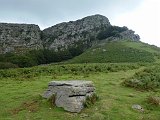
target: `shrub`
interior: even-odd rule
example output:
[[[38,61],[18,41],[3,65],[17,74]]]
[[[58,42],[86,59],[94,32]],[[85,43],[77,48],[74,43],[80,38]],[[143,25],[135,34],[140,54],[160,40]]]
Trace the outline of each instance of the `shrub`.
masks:
[[[149,96],[147,99],[148,103],[158,106],[160,106],[160,97],[156,96]]]
[[[18,65],[20,67],[30,67],[36,65],[35,61],[31,58],[27,56],[23,55],[18,55],[14,56],[10,58],[10,62],[12,62],[14,64]]]
[[[90,96],[87,96],[87,97],[84,103],[83,102],[84,106],[85,107],[89,107],[95,103],[99,98],[96,93],[94,93]]]
[[[18,68],[18,66],[12,63],[8,62],[0,62],[0,69],[4,69],[13,68]]]
[[[102,40],[112,36],[115,37],[120,37],[120,34],[118,34],[124,31],[129,30],[127,29],[129,28],[125,27],[111,26],[106,28],[100,32],[99,33],[97,36],[97,39]]]
[[[16,65],[20,67],[29,67],[42,64],[48,64],[54,62],[60,62],[64,60],[67,60],[73,57],[72,55],[76,55],[73,53],[71,54],[69,50],[63,50],[56,52],[53,50],[44,49],[42,50],[32,50],[25,53],[17,54],[13,53],[9,53],[0,55],[0,62],[11,63]],[[1,67],[1,69],[4,68],[6,67]],[[78,52],[77,54],[79,54]]]
[[[147,68],[141,71],[134,74],[134,76],[124,81],[123,83],[125,86],[132,87],[143,90],[153,90],[157,88],[160,88],[160,73],[159,75],[160,70],[160,66],[156,66],[158,67],[148,68]]]

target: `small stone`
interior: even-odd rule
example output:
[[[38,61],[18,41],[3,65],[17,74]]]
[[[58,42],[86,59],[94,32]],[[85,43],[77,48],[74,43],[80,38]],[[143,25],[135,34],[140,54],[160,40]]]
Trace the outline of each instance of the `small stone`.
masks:
[[[139,105],[137,104],[134,104],[133,106],[132,104],[132,109],[135,109],[142,112],[145,110]]]

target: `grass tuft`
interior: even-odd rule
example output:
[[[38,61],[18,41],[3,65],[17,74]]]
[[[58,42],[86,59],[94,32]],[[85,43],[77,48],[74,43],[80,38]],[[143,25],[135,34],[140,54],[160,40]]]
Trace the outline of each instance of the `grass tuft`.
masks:
[[[153,105],[160,106],[160,97],[156,96],[149,96],[147,99],[148,103],[152,104]]]
[[[97,94],[95,93],[94,92],[91,96],[87,96],[87,97],[84,103],[84,107],[88,107],[87,108],[94,104],[99,98]]]

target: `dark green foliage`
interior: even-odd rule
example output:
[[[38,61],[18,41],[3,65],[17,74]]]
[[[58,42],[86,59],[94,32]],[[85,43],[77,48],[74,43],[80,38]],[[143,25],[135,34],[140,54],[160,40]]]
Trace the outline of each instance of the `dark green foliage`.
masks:
[[[81,54],[82,52],[83,54],[83,48],[82,50],[81,46],[77,46],[79,47],[73,47],[69,48],[69,51],[72,56],[77,56]]]
[[[20,77],[24,78],[29,79],[27,78],[35,77],[39,75],[50,75],[67,74],[65,73],[69,74],[78,75],[82,74],[83,75],[87,75],[91,73],[103,72],[106,73],[111,72],[124,71],[132,69],[136,69],[140,67],[142,65],[136,64],[112,64],[98,63],[96,64],[65,64],[59,65],[41,66],[29,68],[23,68],[8,70],[0,70],[0,78],[7,77],[17,78],[15,77],[22,78]]]
[[[135,73],[135,75],[131,78],[128,79],[124,81],[124,85],[129,87],[133,87],[141,90],[153,90],[157,88],[160,88],[160,66],[156,66],[158,67],[147,68],[139,72]]]
[[[8,53],[6,54],[1,54],[0,56],[4,59],[0,59],[0,62],[9,63],[11,64],[7,64],[11,66],[10,67],[8,66],[7,68],[12,68],[14,63],[15,66],[22,67],[29,67],[37,64],[35,62],[32,58],[29,58],[31,57],[24,54],[20,54]]]
[[[4,69],[13,68],[18,68],[18,66],[12,63],[6,62],[0,62],[0,69]]]
[[[29,56],[21,55],[16,55],[18,56],[14,55],[16,56],[11,57],[9,61],[14,64],[18,65],[20,67],[30,67],[35,65],[35,61],[31,58]]]
[[[33,50],[23,54],[8,53],[6,54],[0,55],[0,62],[8,62],[16,65],[20,67],[29,67],[42,64],[48,64],[54,62],[61,62],[61,61],[69,59],[73,57],[71,53],[67,50],[60,51],[56,52],[52,50],[49,50],[46,49],[42,50]],[[3,68],[2,66],[1,69]]]
[[[26,53],[26,56],[28,56],[34,60],[37,65],[40,64],[45,64],[46,62],[46,60],[44,54],[44,50],[31,50],[33,51],[28,51],[30,52]]]
[[[97,39],[102,40],[112,36],[113,37],[120,37],[119,33],[123,32],[124,31],[129,30],[127,29],[129,28],[125,27],[111,26],[106,28],[100,32],[99,33],[97,36]]]

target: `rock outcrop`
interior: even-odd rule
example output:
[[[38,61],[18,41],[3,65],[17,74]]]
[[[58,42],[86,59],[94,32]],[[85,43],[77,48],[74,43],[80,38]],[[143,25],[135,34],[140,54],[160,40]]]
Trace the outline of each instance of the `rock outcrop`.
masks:
[[[95,94],[95,88],[92,82],[90,81],[84,81],[80,80],[76,81],[75,80],[73,81],[53,81],[49,83],[48,88],[48,89],[43,95],[44,98],[49,98],[53,96],[54,94],[55,98],[55,104],[57,107],[61,107],[65,109],[64,110],[71,112],[79,112],[84,108],[84,104],[88,96],[89,97],[93,97],[91,96]]]
[[[139,41],[140,40],[140,36],[138,34],[134,34],[136,33],[132,30],[127,30],[119,34],[123,37],[121,38],[124,39],[135,41]]]
[[[93,42],[90,42],[95,40],[98,33],[103,29],[111,25],[107,17],[100,15],[92,15],[94,16],[89,16],[79,20],[75,21],[73,21],[61,23],[51,27],[44,30],[43,31],[43,39],[45,47],[51,49],[58,50],[58,48],[66,49],[70,46],[74,46],[78,43],[79,44],[89,45]]]
[[[40,29],[38,25],[28,24],[16,24],[0,23],[0,54],[10,52],[22,52],[27,50],[25,49],[38,49],[43,48],[41,40],[41,33]]]
[[[29,24],[14,24],[0,23],[0,54],[10,52],[17,52],[17,53],[33,49],[48,49],[56,51],[61,50],[63,50],[71,48],[80,48],[82,52],[94,45],[99,43],[100,41],[101,40],[97,39],[97,35],[106,29],[112,26],[109,21],[107,17],[100,15],[92,15],[76,21],[73,21],[61,23],[45,29],[42,32],[38,26],[39,25]],[[127,30],[121,33],[120,34],[121,37],[113,37],[107,38],[111,40],[128,39],[135,41],[140,40],[139,36],[134,34],[134,31],[130,30],[127,27]]]
[[[133,106],[132,104],[132,109],[139,110],[137,111],[144,112],[144,110],[140,105],[136,104],[134,104]]]
[[[117,36],[115,35],[116,36],[112,36],[105,39],[111,41],[114,40],[114,41],[117,40],[115,41],[120,40],[125,40],[138,41],[140,40],[140,36],[137,34],[135,34],[135,31],[131,30],[124,26],[125,27],[121,27],[121,28],[125,28],[127,30],[120,32],[119,32]]]

